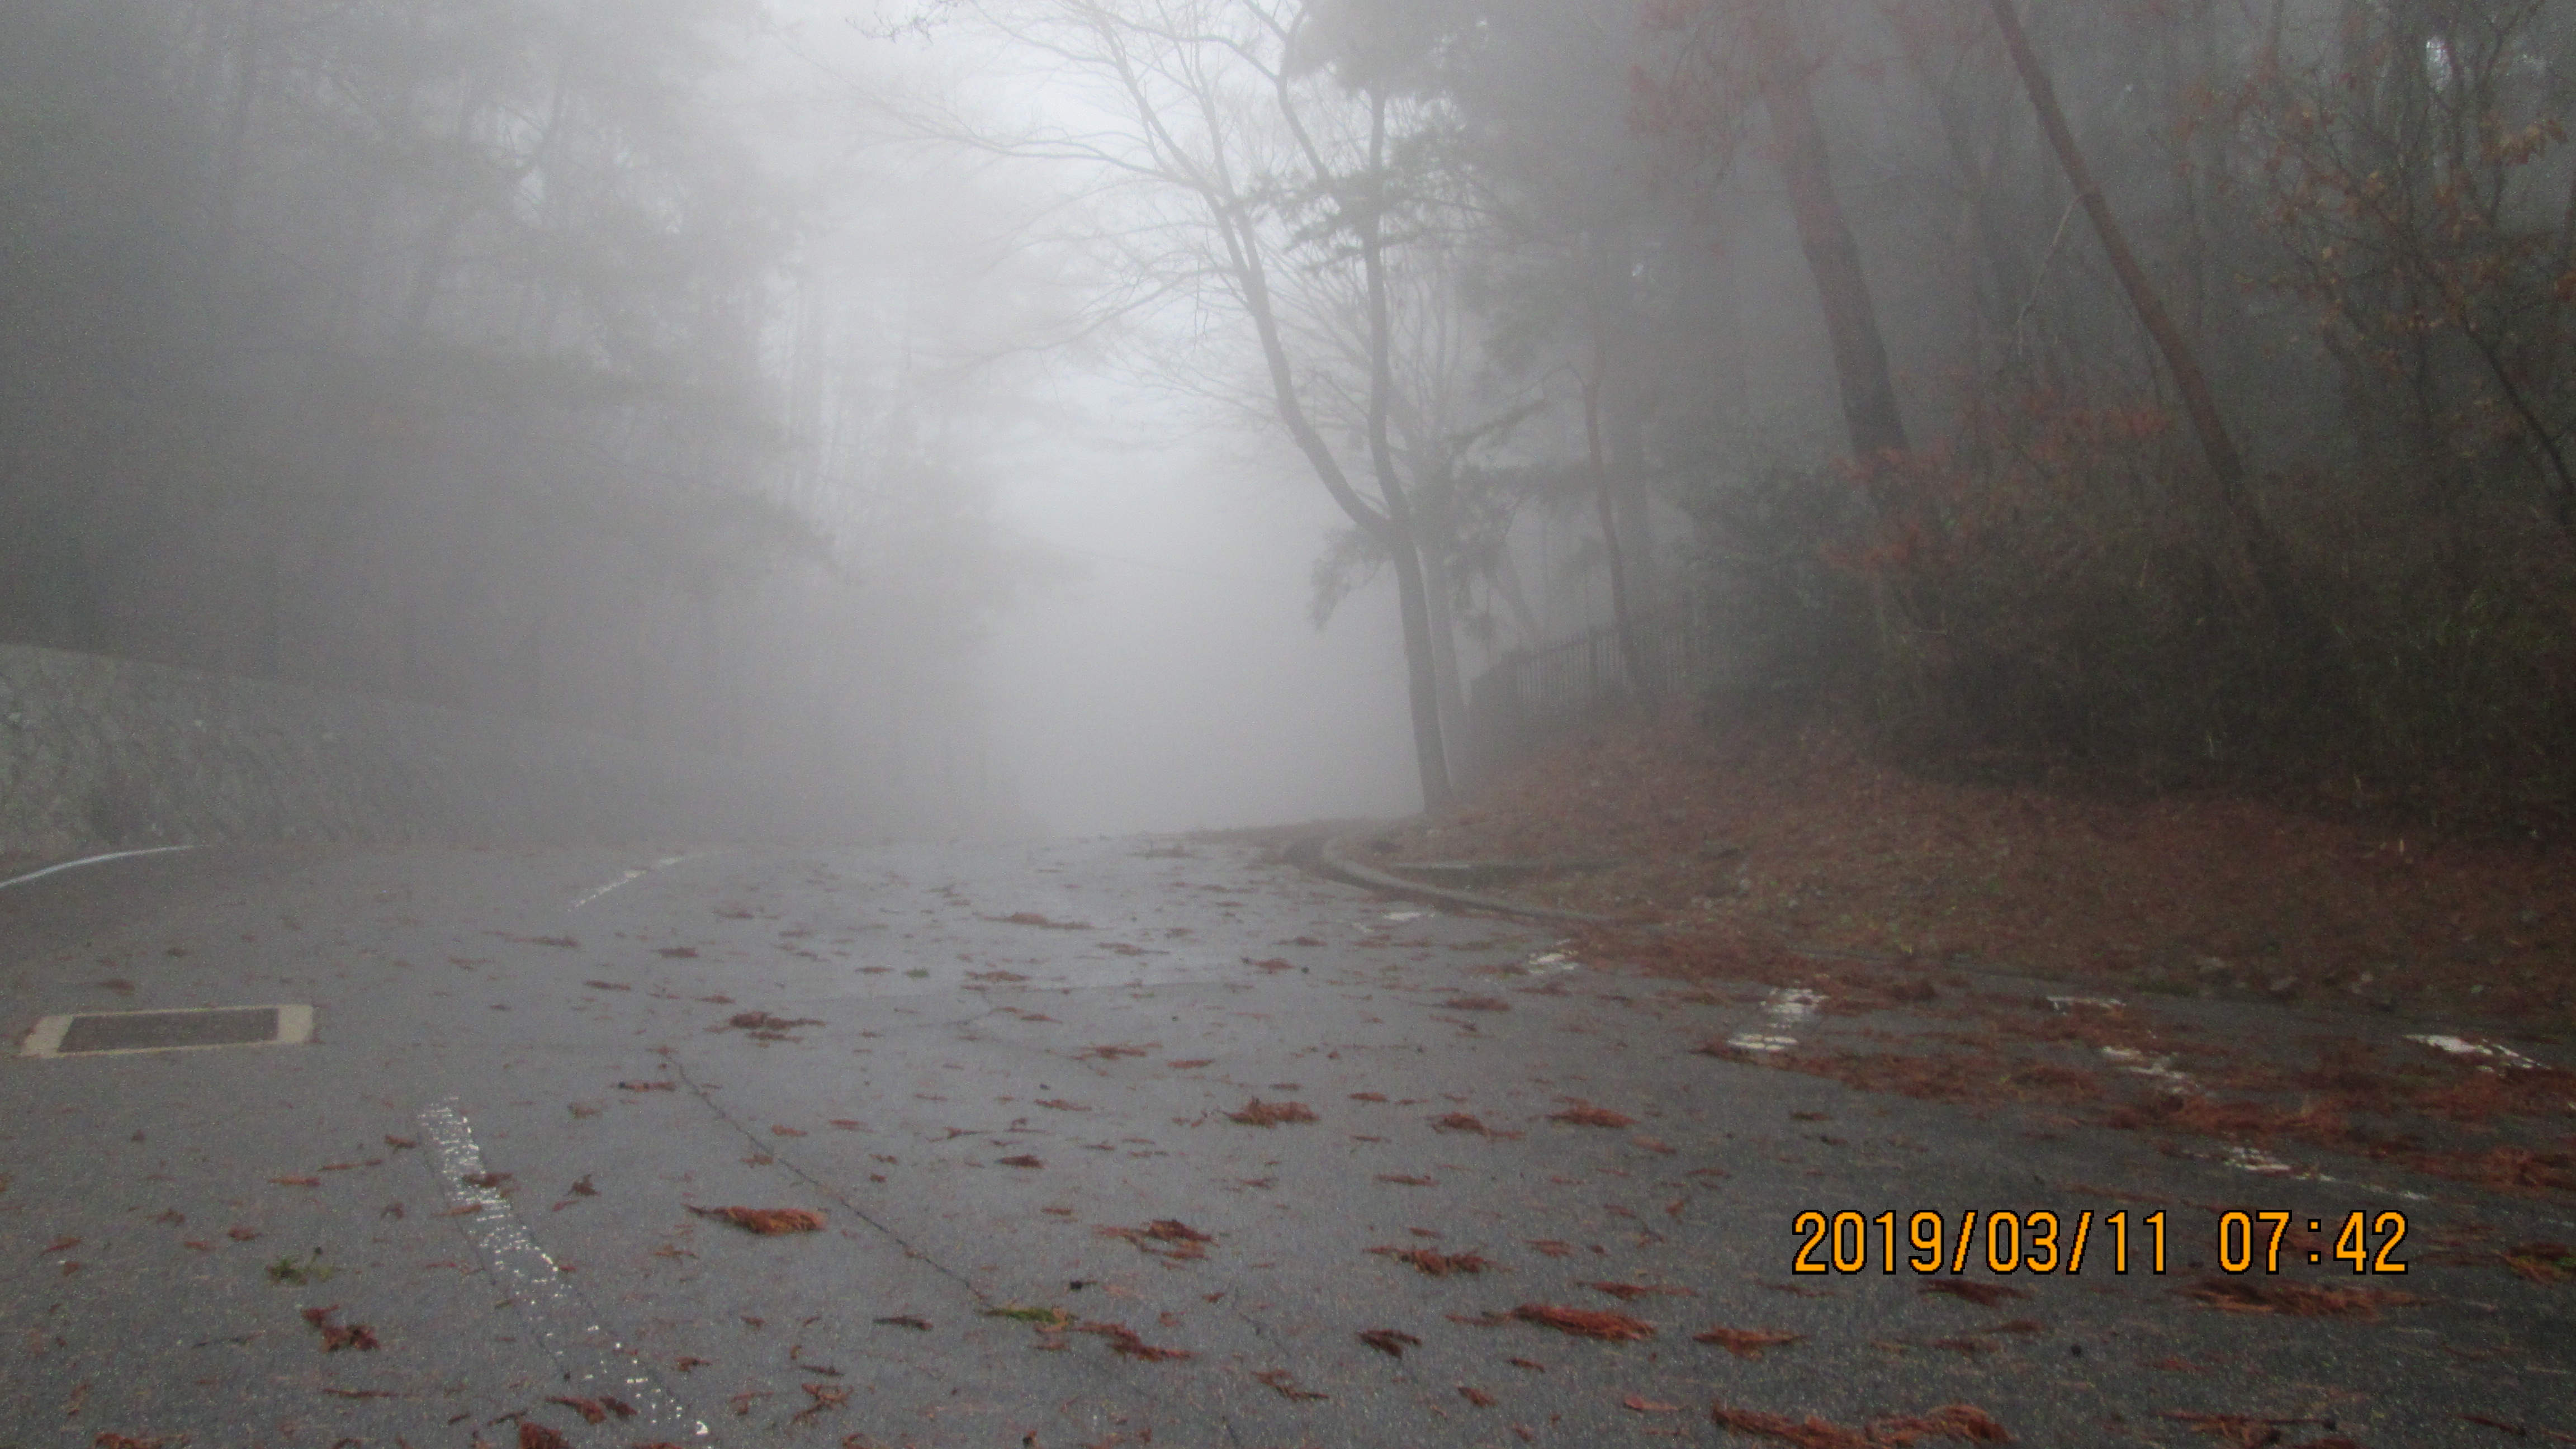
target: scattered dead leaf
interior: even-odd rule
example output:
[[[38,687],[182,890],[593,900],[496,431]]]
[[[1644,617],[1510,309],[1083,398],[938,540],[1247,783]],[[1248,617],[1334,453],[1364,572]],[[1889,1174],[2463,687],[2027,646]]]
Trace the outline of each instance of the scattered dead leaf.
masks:
[[[339,1308],[337,1304],[323,1307],[307,1307],[302,1312],[303,1319],[321,1334],[325,1353],[346,1349],[358,1351],[375,1351],[381,1346],[377,1337],[369,1326],[362,1324],[337,1325],[329,1321]]]
[[[1189,1351],[1158,1347],[1145,1343],[1135,1332],[1120,1324],[1103,1322],[1074,1324],[1074,1331],[1108,1338],[1111,1350],[1117,1354],[1149,1362],[1188,1360],[1194,1356]]]
[[[2304,1317],[2327,1317],[2376,1322],[2384,1306],[2399,1306],[2423,1302],[2417,1296],[2395,1290],[2314,1286],[2290,1281],[2259,1281],[2210,1277],[2179,1291],[2207,1306],[2226,1312]]]
[[[1253,1373],[1252,1378],[1291,1400],[1322,1400],[1330,1397],[1326,1394],[1300,1387],[1293,1372],[1284,1368]]]
[[[1377,1246],[1367,1250],[1370,1254],[1390,1257],[1409,1264],[1428,1276],[1443,1277],[1456,1274],[1478,1275],[1496,1264],[1476,1253],[1444,1254],[1428,1248],[1402,1249],[1390,1246]]]
[[[1549,1115],[1549,1119],[1576,1125],[1616,1129],[1634,1125],[1634,1119],[1616,1111],[1587,1104],[1578,1104],[1563,1111]]]
[[[1719,1326],[1693,1335],[1694,1341],[1722,1346],[1735,1356],[1749,1359],[1760,1358],[1766,1349],[1802,1342],[1806,1335],[1772,1330],[1743,1330]]]
[[[2029,1297],[2028,1291],[2004,1285],[1986,1283],[1954,1277],[1934,1279],[1918,1288],[1921,1294],[1954,1296],[1985,1307],[1993,1307],[2009,1300]]]
[[[1616,1341],[1642,1340],[1656,1336],[1653,1325],[1623,1314],[1533,1303],[1518,1305],[1511,1313],[1512,1318],[1573,1335]]]
[[[1401,1360],[1407,1347],[1420,1347],[1422,1341],[1417,1337],[1397,1330],[1387,1329],[1378,1329],[1359,1332],[1356,1336],[1362,1343]]]
[[[569,1441],[559,1432],[531,1420],[521,1419],[517,1427],[517,1437],[518,1449],[570,1449]]]
[[[1304,1104],[1296,1102],[1266,1103],[1256,1096],[1250,1099],[1245,1108],[1226,1114],[1228,1119],[1241,1124],[1267,1128],[1280,1123],[1311,1123],[1318,1120],[1316,1114]]]
[[[1462,1384],[1458,1386],[1458,1394],[1476,1407],[1491,1407],[1498,1401],[1493,1395],[1476,1387]]]
[[[699,1216],[719,1218],[759,1235],[778,1235],[822,1230],[826,1223],[825,1215],[812,1210],[797,1208],[757,1208],[738,1206],[702,1208],[692,1206],[688,1209]]]

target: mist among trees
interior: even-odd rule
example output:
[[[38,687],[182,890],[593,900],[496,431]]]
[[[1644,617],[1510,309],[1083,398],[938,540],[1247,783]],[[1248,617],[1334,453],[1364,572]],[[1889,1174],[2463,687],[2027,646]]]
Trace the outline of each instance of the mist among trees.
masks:
[[[2149,788],[2228,783],[2523,824],[2576,802],[2576,12],[2538,0],[2166,0],[2110,6],[1983,0],[968,0],[777,13],[734,1],[22,0],[0,45],[0,632],[13,639],[364,689],[821,767],[914,769],[972,746],[974,643],[1037,563],[998,541],[982,441],[1048,416],[1034,357],[1111,374],[1161,400],[1174,431],[1218,425],[1269,438],[1348,520],[1319,550],[1311,609],[1323,623],[1355,588],[1396,591],[1421,797],[1438,804],[1477,763],[1475,680],[1497,662],[1602,628],[1626,693],[1849,721],[1927,768]],[[769,104],[786,73],[828,101]]]

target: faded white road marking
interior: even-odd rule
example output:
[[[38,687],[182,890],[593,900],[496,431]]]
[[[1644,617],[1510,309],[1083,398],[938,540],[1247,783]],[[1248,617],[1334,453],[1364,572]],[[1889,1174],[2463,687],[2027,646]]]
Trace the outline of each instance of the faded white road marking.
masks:
[[[2200,1089],[2188,1075],[2172,1068],[2172,1055],[2153,1055],[2127,1047],[2105,1046],[2101,1048],[2102,1055],[2119,1066],[2122,1070],[2157,1081],[2178,1094],[2197,1095]]]
[[[1581,963],[1570,954],[1560,951],[1552,951],[1531,958],[1523,968],[1525,974],[1534,975],[1556,974],[1579,969]]]
[[[607,894],[652,872],[694,858],[705,852],[699,852],[662,858],[647,868],[628,869],[618,878],[582,896],[571,903],[567,910],[576,911]]]
[[[452,1097],[420,1113],[421,1131],[433,1146],[440,1182],[453,1207],[475,1209],[457,1219],[479,1252],[493,1281],[509,1291],[513,1306],[528,1311],[541,1344],[558,1365],[574,1396],[612,1395],[637,1411],[633,1430],[653,1429],[701,1442],[713,1442],[710,1428],[665,1391],[635,1355],[598,1323],[588,1306],[565,1284],[555,1261],[537,1244],[498,1187],[477,1185],[487,1172],[467,1121]]]
[[[2502,1046],[2448,1035],[2408,1035],[2408,1040],[2454,1056],[2482,1060],[2493,1066],[2516,1070],[2536,1069],[2538,1062]]]
[[[2125,1003],[2117,999],[2109,998],[2074,996],[2049,996],[2047,999],[2053,1008],[2062,1013],[2078,1006],[2117,1011],[2125,1009]]]
[[[53,865],[0,882],[1,889],[33,881],[60,872],[80,867],[122,859],[196,849],[194,845],[174,845],[106,853]]]
[[[1783,1053],[1797,1046],[1797,1038],[1788,1028],[1812,1019],[1825,999],[1821,993],[1802,988],[1780,988],[1772,991],[1766,1003],[1769,1031],[1741,1033],[1728,1038],[1728,1046],[1743,1051],[1762,1053]]]

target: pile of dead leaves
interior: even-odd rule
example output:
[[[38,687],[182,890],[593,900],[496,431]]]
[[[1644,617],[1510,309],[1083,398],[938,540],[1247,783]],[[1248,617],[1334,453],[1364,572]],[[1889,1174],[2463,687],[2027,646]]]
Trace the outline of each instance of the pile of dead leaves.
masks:
[[[738,1206],[703,1208],[692,1206],[688,1210],[700,1216],[721,1219],[760,1236],[820,1231],[827,1223],[824,1215],[813,1210],[794,1208],[757,1208]]]

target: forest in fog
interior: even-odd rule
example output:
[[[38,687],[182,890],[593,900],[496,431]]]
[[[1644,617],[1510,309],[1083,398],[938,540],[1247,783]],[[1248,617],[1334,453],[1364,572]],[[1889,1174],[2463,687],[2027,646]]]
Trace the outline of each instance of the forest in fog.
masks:
[[[0,52],[0,638],[395,695],[816,768],[975,774],[977,644],[1047,563],[994,526],[992,438],[1046,428],[1068,368],[1153,400],[1172,431],[1219,427],[1261,438],[1348,520],[1318,551],[1310,609],[1320,625],[1355,588],[1395,591],[1421,795],[1436,804],[1473,769],[1479,673],[1592,628],[1615,640],[1624,690],[1845,719],[1927,768],[2138,787],[2249,786],[2523,826],[2576,805],[2576,8],[2541,0],[950,0],[884,6],[696,0],[8,0]]]

